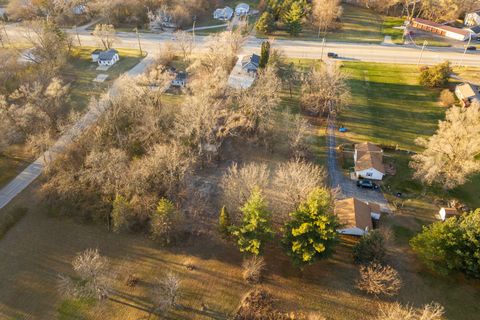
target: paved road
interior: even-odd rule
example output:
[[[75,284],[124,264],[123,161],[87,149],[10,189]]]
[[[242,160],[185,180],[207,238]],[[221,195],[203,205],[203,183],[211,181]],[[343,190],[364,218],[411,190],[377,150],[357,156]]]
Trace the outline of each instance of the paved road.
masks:
[[[339,54],[341,60],[350,61],[381,62],[388,63],[417,64],[420,57],[421,50],[417,47],[412,45],[408,46],[353,43],[328,42],[325,47],[324,58],[329,51]],[[427,48],[423,54],[421,64],[435,64],[448,60],[455,64],[480,67],[480,52],[468,52],[464,57],[462,48]],[[318,41],[280,40],[274,40],[273,47],[281,49],[286,56],[292,58],[305,58],[320,59],[322,52],[322,43]],[[172,34],[165,33],[159,34],[141,33],[142,47],[148,52],[158,52],[163,42],[174,40]],[[126,48],[138,48],[136,34],[128,32],[118,32],[119,43],[115,46]],[[252,36],[247,39],[242,54],[260,51],[261,39]],[[24,30],[17,25],[15,26],[7,26],[7,31],[10,38],[20,42],[23,38]],[[83,45],[95,46],[98,42],[87,30],[79,30],[80,38]],[[195,36],[196,51],[200,52],[205,49],[204,45],[206,37],[202,36]],[[75,32],[70,30],[71,34]]]
[[[383,212],[391,212],[387,201],[384,197],[383,194],[379,191],[358,188],[354,182],[343,174],[337,163],[336,142],[336,127],[334,121],[329,121],[328,129],[327,142],[328,150],[327,165],[329,173],[330,181],[332,188],[338,188],[339,192],[338,196],[340,199],[354,197],[362,201],[370,203],[377,203],[381,207]]]
[[[92,108],[74,125],[63,135],[62,135],[52,147],[29,166],[0,191],[0,209],[6,206],[11,200],[28,186],[37,178],[39,177],[47,163],[55,159],[56,155],[83,133],[89,127],[96,122],[99,117],[106,109],[106,104],[101,100],[97,107]],[[127,74],[133,76],[141,74],[149,64],[153,61],[153,57],[148,56],[128,72]],[[109,91],[110,95],[115,94],[117,88],[115,83]]]

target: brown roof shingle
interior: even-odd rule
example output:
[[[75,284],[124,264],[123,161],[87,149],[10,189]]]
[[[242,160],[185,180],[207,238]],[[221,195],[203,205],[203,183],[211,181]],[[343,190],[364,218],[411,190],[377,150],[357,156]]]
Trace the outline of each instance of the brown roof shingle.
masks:
[[[335,205],[335,212],[344,228],[350,228],[357,227],[363,230],[367,228],[370,230],[373,228],[371,216],[371,209],[369,205],[355,198],[348,198],[343,200],[338,200]]]
[[[369,142],[365,142],[367,143],[356,144],[355,148],[357,155],[357,160],[355,164],[355,171],[360,171],[368,169],[373,168],[384,174],[385,174],[385,168],[383,162],[383,150],[376,145]]]

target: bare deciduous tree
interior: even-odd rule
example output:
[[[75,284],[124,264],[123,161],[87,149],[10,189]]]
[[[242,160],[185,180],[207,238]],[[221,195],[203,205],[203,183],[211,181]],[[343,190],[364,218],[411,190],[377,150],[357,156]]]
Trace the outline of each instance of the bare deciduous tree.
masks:
[[[315,115],[323,115],[334,116],[343,110],[350,98],[349,88],[346,81],[346,76],[337,65],[330,65],[319,70],[313,70],[308,74],[303,82],[301,102],[303,108],[307,111]]]
[[[284,196],[284,200],[286,204],[282,210],[285,213],[297,208],[298,204],[305,200],[307,196],[313,189],[324,185],[326,174],[325,170],[323,168],[312,163],[309,163],[299,159],[294,159],[279,166],[275,173],[274,180],[275,189]]]
[[[251,258],[244,260],[242,266],[244,270],[243,273],[243,277],[246,282],[250,284],[258,284],[261,280],[263,271],[264,271],[266,265],[264,260],[263,257],[255,256],[251,257]]]
[[[184,61],[185,60],[191,55],[193,48],[193,36],[189,32],[181,31],[177,31],[175,34],[176,41],[175,42],[179,51],[182,53]]]
[[[383,266],[375,262],[369,265],[360,267],[360,277],[356,284],[359,289],[373,295],[378,296],[384,295],[387,296],[393,296],[397,294],[402,285],[398,272],[390,266]]]
[[[313,0],[312,3],[312,16],[314,25],[318,28],[318,36],[319,38],[322,32],[325,37],[328,30],[335,28],[335,21],[343,14],[343,9],[341,5],[340,0]]]
[[[310,129],[310,126],[308,122],[303,116],[299,115],[295,115],[291,121],[290,129],[288,133],[288,142],[291,152],[292,156],[295,158],[306,158],[308,151],[309,146],[307,142],[306,143],[306,138]]]
[[[427,138],[420,138],[415,141],[426,150],[412,157],[411,167],[415,169],[414,177],[430,185],[436,182],[440,183],[446,189],[450,189],[463,184],[467,181],[470,175],[480,171],[480,162],[475,158],[480,152],[480,139],[478,138],[480,134],[480,103],[474,103],[468,108],[453,107],[446,112],[446,120],[439,123],[439,128],[434,136]]]
[[[425,305],[419,309],[415,309],[410,306],[404,306],[397,302],[392,304],[380,304],[379,309],[379,315],[374,319],[379,320],[444,320],[444,308],[439,304],[434,302]]]
[[[97,24],[93,32],[93,36],[96,38],[100,45],[102,45],[106,50],[110,49],[117,40],[116,33],[114,26],[110,24]]]
[[[75,278],[71,278],[63,275],[59,276],[58,287],[61,293],[69,297],[82,298],[94,298],[100,300],[107,298],[111,290],[112,282],[112,276],[108,259],[100,255],[98,249],[88,249],[76,255],[72,262],[72,265],[77,277]]]
[[[181,285],[181,280],[175,273],[169,272],[162,278],[157,280],[154,286],[153,293],[153,312],[164,312],[170,309],[177,307],[177,302],[180,291]]]
[[[223,198],[225,202],[231,210],[238,211],[240,207],[247,201],[255,187],[257,187],[263,190],[268,186],[270,172],[265,164],[250,163],[240,168],[235,162],[227,171],[223,177],[221,182],[221,186],[223,190]]]

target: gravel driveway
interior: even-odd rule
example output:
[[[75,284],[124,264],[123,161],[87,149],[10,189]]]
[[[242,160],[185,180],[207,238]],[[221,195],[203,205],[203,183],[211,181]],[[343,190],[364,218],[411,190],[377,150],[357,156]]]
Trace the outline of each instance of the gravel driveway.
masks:
[[[335,135],[336,131],[336,127],[333,121],[329,121],[327,140],[328,152],[328,159],[327,164],[331,186],[339,189],[339,193],[338,197],[339,199],[354,197],[362,201],[372,203],[377,203],[381,207],[383,212],[391,212],[387,201],[384,197],[381,191],[360,188],[356,186],[356,182],[350,179],[343,174],[337,163],[336,146],[336,139]]]

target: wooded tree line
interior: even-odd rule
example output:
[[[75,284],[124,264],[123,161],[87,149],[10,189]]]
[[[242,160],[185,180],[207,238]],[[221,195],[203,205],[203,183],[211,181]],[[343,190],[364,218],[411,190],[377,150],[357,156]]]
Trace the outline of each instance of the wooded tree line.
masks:
[[[149,19],[149,13],[155,12],[159,9],[166,10],[173,21],[180,27],[192,24],[194,16],[201,17],[211,16],[214,9],[219,6],[223,5],[223,0],[217,0],[213,1],[207,0],[159,0],[155,1],[151,0],[73,0],[69,1],[47,0],[35,0],[26,2],[22,0],[13,0],[8,3],[7,14],[13,20],[20,19],[29,20],[43,17],[47,17],[62,25],[76,24],[78,25],[93,17],[99,17],[104,18],[106,23],[115,25],[126,24],[135,25],[139,27],[147,26]]]
[[[68,102],[69,92],[69,87],[60,76],[60,70],[66,65],[71,45],[70,38],[52,22],[36,21],[27,24],[25,37],[31,48],[22,52],[12,49],[4,49],[1,54],[4,58],[0,63],[4,66],[0,73],[1,82],[0,91],[0,124],[2,128],[0,135],[0,152],[4,151],[9,145],[28,142],[33,154],[37,154],[42,151],[71,123],[71,119],[77,116],[64,106]]]

